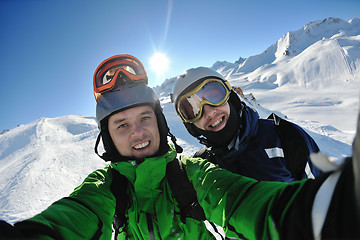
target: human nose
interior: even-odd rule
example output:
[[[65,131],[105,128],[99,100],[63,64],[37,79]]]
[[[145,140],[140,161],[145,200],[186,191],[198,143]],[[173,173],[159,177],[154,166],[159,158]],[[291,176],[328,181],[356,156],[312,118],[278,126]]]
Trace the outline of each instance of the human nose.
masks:
[[[210,117],[216,113],[216,107],[211,106],[206,104],[206,105],[203,106],[203,116],[206,117]]]
[[[145,130],[143,126],[139,123],[138,124],[137,122],[133,124],[132,128],[131,135],[136,136],[142,136]]]

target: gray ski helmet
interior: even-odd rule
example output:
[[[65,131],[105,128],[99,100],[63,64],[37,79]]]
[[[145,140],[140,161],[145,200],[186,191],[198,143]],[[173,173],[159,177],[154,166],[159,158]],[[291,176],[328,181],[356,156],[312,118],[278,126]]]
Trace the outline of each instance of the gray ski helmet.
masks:
[[[193,84],[199,80],[206,78],[213,77],[223,80],[224,82],[226,81],[221,74],[209,68],[205,67],[199,67],[197,68],[192,68],[188,70],[182,75],[178,76],[175,83],[173,87],[173,90],[171,96],[171,101],[176,104],[180,96],[184,95],[184,90],[185,90]]]
[[[157,118],[158,127],[160,135],[160,144],[158,152],[154,155],[161,155],[166,153],[169,148],[167,141],[167,135],[171,136],[174,143],[177,146],[173,139],[174,138],[170,132],[158,98],[154,90],[142,82],[140,83],[135,83],[128,81],[120,85],[110,91],[103,93],[98,100],[96,110],[96,116],[100,132],[95,147],[95,153],[100,157],[106,161],[123,161],[127,159],[127,157],[122,156],[117,150],[110,136],[108,129],[108,118],[115,113],[134,107],[144,105],[148,105],[152,107]],[[105,151],[102,156],[98,152],[97,147],[101,136]]]
[[[158,152],[154,155],[161,155],[167,152],[169,148],[167,141],[167,136],[171,137],[178,151],[182,150],[175,142],[176,138],[170,132],[158,98],[153,89],[147,85],[148,80],[145,69],[140,61],[131,55],[123,54],[121,55],[116,55],[103,61],[98,67],[95,72],[93,81],[94,89],[94,95],[97,102],[96,109],[96,116],[98,125],[100,132],[95,144],[95,153],[106,161],[121,161],[128,158],[121,155],[117,150],[110,135],[108,127],[108,120],[111,115],[130,108],[144,105],[148,105],[152,107],[156,116],[158,128],[160,135],[160,144]],[[98,152],[98,145],[101,139],[103,143],[105,152],[101,155]],[[117,71],[111,73],[108,75],[112,69]]]
[[[107,117],[117,112],[139,105],[151,105],[155,111],[155,105],[159,104],[159,100],[156,94],[153,89],[146,85],[146,83],[133,83],[128,81],[124,84],[120,84],[117,88],[102,94],[99,99],[97,103],[96,110],[96,116],[99,127],[101,130],[101,121]]]

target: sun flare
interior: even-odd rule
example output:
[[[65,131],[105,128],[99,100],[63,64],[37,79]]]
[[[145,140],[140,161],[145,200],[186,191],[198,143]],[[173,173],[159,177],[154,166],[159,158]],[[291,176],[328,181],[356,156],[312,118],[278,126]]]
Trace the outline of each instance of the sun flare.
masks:
[[[150,66],[152,70],[158,74],[162,74],[163,73],[168,69],[169,61],[166,55],[162,53],[157,52],[151,57],[150,62]]]

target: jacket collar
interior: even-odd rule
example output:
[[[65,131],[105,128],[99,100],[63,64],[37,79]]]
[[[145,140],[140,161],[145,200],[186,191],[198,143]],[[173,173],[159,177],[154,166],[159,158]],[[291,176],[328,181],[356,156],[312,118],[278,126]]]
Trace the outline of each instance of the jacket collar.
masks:
[[[143,162],[139,164],[134,160],[130,160],[125,162],[121,162],[111,163],[113,167],[128,179],[133,188],[134,193],[137,200],[137,203],[140,209],[153,214],[153,207],[156,201],[159,196],[163,191],[164,185],[160,183],[162,183],[164,178],[166,174],[166,168],[167,164],[174,159],[177,155],[176,151],[172,145],[169,145],[170,147],[168,152],[161,156],[154,157],[150,158],[146,158]]]
[[[242,119],[239,124],[239,126],[237,130],[237,133],[233,139],[228,146],[228,150],[230,150],[234,148],[238,151],[243,151],[247,146],[249,141],[252,136],[256,135],[258,128],[258,123],[259,115],[256,110],[250,107],[246,106],[245,106],[243,111],[239,112],[240,116],[239,119]]]

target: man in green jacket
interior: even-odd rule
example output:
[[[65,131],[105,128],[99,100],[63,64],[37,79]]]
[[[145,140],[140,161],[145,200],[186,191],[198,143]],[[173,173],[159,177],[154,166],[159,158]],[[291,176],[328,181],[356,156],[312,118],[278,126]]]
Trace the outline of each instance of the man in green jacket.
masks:
[[[100,156],[111,163],[104,168],[93,172],[69,196],[55,202],[41,213],[29,219],[15,224],[15,229],[27,238],[36,239],[112,239],[112,224],[117,200],[112,191],[112,183],[115,175],[114,170],[126,177],[127,186],[126,191],[122,196],[128,200],[128,207],[125,212],[126,223],[121,227],[117,239],[216,239],[207,229],[204,222],[191,218],[181,219],[178,203],[174,197],[166,175],[167,167],[170,162],[176,161],[177,152],[175,148],[167,143],[167,136],[171,136],[158,98],[153,90],[147,86],[147,76],[144,68],[140,61],[131,55],[116,55],[102,62],[96,70],[94,76],[94,93],[97,103],[96,115],[100,130],[99,136],[95,147],[97,155],[98,144],[101,138],[105,152]]]
[[[311,155],[311,159],[326,172],[316,179],[310,179],[289,183],[260,181],[234,174],[200,158],[189,158],[181,156],[181,160],[185,165],[186,172],[196,191],[199,203],[203,208],[208,220],[234,232],[242,239],[353,239],[360,239],[360,122],[358,122],[357,132],[353,145],[353,156],[344,160],[340,166],[336,166],[320,153]]]

